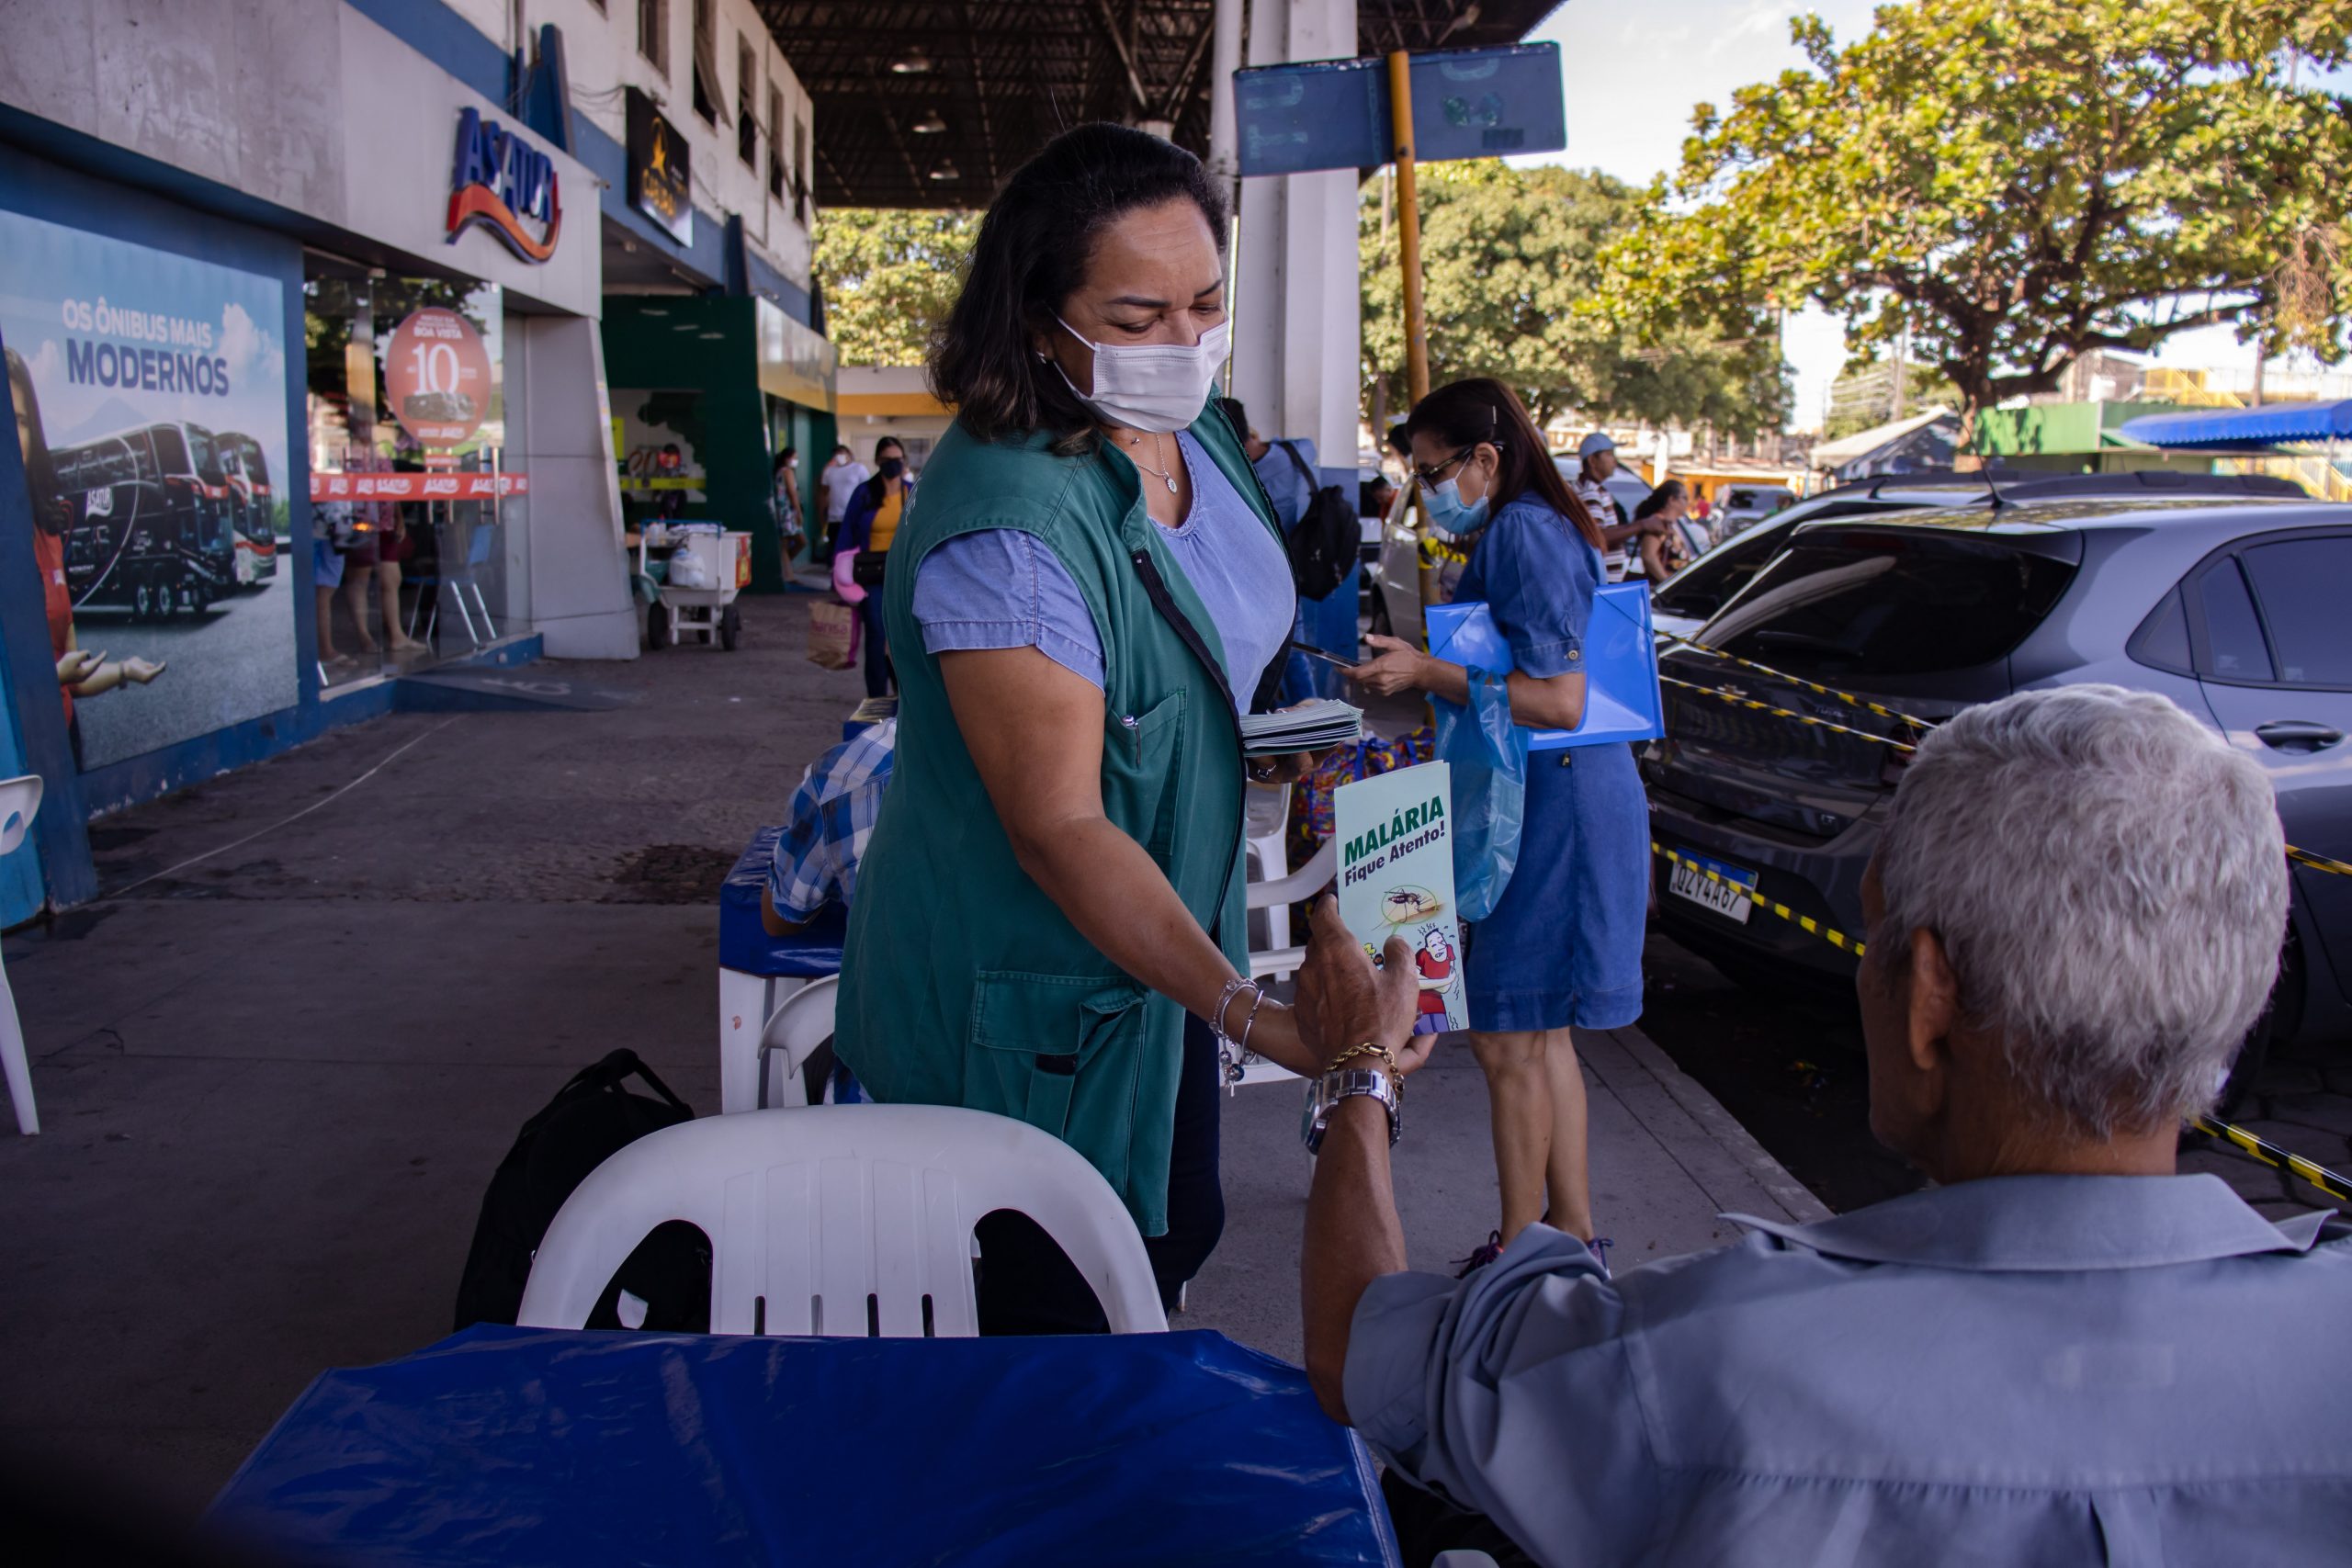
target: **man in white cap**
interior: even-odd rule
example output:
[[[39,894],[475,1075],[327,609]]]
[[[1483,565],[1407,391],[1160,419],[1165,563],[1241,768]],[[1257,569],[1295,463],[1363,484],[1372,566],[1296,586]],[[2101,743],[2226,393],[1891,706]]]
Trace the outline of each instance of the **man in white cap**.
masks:
[[[1606,433],[1597,430],[1588,434],[1579,445],[1580,469],[1574,488],[1602,533],[1605,541],[1604,566],[1608,581],[1623,581],[1628,564],[1627,542],[1645,530],[1645,525],[1634,523],[1617,503],[1604,482],[1618,469],[1617,446]]]

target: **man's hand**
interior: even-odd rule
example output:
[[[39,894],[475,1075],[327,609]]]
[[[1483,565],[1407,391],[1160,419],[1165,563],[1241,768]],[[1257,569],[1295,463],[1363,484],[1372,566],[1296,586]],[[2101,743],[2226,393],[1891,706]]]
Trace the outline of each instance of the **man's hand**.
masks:
[[[1359,942],[1340,919],[1336,897],[1326,894],[1314,906],[1310,942],[1298,976],[1295,1006],[1301,1040],[1324,1062],[1351,1046],[1369,1042],[1390,1047],[1402,1072],[1409,1074],[1425,1062],[1435,1037],[1411,1033],[1418,1013],[1419,980],[1411,946],[1394,934],[1385,945],[1382,968],[1375,969]]]
[[[1385,696],[1422,687],[1423,655],[1406,641],[1374,633],[1367,635],[1366,641],[1375,651],[1374,657],[1345,672],[1345,678],[1373,694]]]

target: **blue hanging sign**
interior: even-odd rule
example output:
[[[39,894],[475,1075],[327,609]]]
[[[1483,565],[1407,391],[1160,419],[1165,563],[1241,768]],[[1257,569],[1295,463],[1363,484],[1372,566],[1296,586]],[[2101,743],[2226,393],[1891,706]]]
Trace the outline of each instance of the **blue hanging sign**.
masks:
[[[1372,58],[1300,62],[1236,72],[1233,77],[1240,170],[1245,176],[1285,175],[1331,169],[1376,167],[1392,160],[1392,112],[1385,59]],[[1417,163],[1554,152],[1567,146],[1562,70],[1557,44],[1543,43],[1413,54],[1409,65]]]

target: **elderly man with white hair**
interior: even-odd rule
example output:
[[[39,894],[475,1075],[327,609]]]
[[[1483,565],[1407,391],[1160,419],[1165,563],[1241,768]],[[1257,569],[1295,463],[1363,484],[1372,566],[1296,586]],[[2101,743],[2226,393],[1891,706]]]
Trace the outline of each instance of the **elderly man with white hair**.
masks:
[[[2268,1222],[2211,1176],[2174,1173],[2178,1124],[2205,1107],[2275,976],[2289,891],[2281,830],[2263,773],[2162,697],[2097,685],[2025,694],[1963,712],[1926,739],[1902,784],[1865,886],[1869,947],[1859,977],[1874,1133],[1934,1180],[1930,1189],[1805,1226],[1746,1218],[1743,1243],[1610,1275],[1579,1241],[1539,1224],[1463,1282],[1408,1272],[1388,1176],[1393,1113],[1365,1061],[1388,1051],[1412,1070],[1413,969],[1393,951],[1376,974],[1324,907],[1301,987],[1309,1038],[1372,1046],[1318,1083],[1310,1122],[1319,1145],[1304,1259],[1306,1361],[1325,1407],[1358,1427],[1401,1476],[1497,1523],[1538,1562],[1769,1564],[2342,1562],[2352,1546],[2352,1229],[2327,1213]]]

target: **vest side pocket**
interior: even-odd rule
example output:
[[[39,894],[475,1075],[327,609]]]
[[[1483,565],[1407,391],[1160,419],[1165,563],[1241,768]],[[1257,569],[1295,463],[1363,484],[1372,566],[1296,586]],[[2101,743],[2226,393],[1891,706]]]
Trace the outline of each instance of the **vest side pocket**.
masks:
[[[985,970],[977,976],[965,1064],[964,1106],[1020,1120],[1072,1145],[1118,1189],[1123,1189],[1128,1163],[1148,991],[1129,981]]]
[[[1186,694],[1181,687],[1137,714],[1107,716],[1102,785],[1105,816],[1143,846],[1164,869],[1173,863],[1179,804],[1174,787],[1182,759],[1181,738],[1184,720]]]

